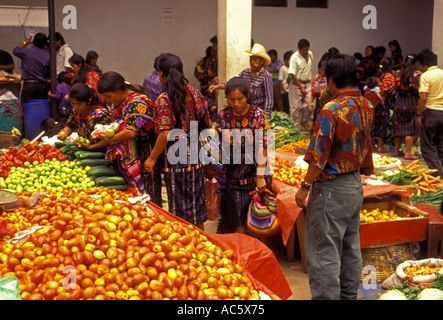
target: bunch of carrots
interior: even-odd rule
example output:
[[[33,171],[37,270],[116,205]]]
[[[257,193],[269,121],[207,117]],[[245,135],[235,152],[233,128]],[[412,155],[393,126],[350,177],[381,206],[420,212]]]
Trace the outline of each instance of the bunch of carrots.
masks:
[[[443,187],[440,176],[434,176],[433,173],[437,172],[437,169],[431,169],[425,168],[419,169],[420,165],[418,164],[419,160],[415,160],[409,164],[405,167],[397,166],[397,169],[409,173],[415,173],[419,175],[411,182],[414,184],[418,184],[417,195],[424,194],[428,192],[436,192]]]

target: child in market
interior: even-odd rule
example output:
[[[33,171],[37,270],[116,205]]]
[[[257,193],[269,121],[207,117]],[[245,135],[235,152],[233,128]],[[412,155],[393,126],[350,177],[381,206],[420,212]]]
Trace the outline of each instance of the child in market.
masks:
[[[368,78],[367,83],[364,87],[364,94],[365,98],[369,100],[373,105],[374,109],[380,103],[384,104],[383,103],[383,99],[380,93],[380,81],[376,76]]]
[[[66,98],[68,94],[70,89],[70,84],[69,86],[70,81],[66,72],[60,72],[57,77],[57,84],[55,93],[48,92],[48,96],[53,99],[57,100],[57,105],[59,121],[62,125],[65,125],[67,120],[69,116],[72,112],[72,108],[69,103],[69,102]]]
[[[291,57],[293,53],[293,51],[288,51],[284,53],[284,64],[279,70],[278,81],[279,79],[279,85],[281,90],[283,102],[283,111],[288,114],[289,114],[289,100],[288,96],[289,84],[288,80],[289,72],[288,74],[289,68],[289,62]]]

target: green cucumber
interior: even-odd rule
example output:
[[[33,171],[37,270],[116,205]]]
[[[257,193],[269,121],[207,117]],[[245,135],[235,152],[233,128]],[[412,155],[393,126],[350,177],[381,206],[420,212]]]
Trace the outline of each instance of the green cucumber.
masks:
[[[97,186],[103,186],[118,185],[122,185],[126,184],[126,180],[123,177],[119,176],[106,176],[102,177],[99,177],[95,179],[94,180]]]
[[[80,150],[75,152],[75,156],[80,159],[103,159],[105,158],[105,154],[104,152],[92,151],[84,151]]]
[[[60,149],[64,155],[65,154],[69,151],[70,151],[71,147],[70,145],[66,145],[60,148]]]
[[[92,167],[92,169],[86,174],[90,177],[113,176],[117,176],[120,174],[119,173],[116,169],[106,166],[95,166],[97,167]]]
[[[113,161],[112,160],[104,159],[80,159],[79,161],[83,167],[90,166],[91,168],[97,166],[111,166],[113,165]]]
[[[57,141],[55,142],[54,143],[54,147],[58,149],[62,148],[63,147],[67,145],[62,141]]]

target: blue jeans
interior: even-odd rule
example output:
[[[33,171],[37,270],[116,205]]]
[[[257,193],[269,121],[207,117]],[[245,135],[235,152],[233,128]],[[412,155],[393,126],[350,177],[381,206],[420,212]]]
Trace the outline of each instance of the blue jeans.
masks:
[[[353,172],[325,182],[314,182],[310,192],[306,215],[305,248],[312,300],[349,300],[356,299],[361,277],[361,254],[359,234],[360,218],[359,212],[363,201],[363,192],[360,173]]]

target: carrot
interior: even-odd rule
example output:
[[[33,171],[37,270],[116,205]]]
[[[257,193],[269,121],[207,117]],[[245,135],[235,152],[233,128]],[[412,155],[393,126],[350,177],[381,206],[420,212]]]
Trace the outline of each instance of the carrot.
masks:
[[[419,159],[413,161],[404,167],[406,168],[404,169],[409,169],[413,166],[419,162]]]
[[[413,180],[412,179],[412,183],[416,183],[420,182],[423,178],[421,175],[420,176]]]
[[[428,176],[423,172],[420,174],[422,175],[424,180],[427,182],[430,182],[428,180]]]
[[[438,169],[428,169],[424,172],[427,174],[431,174],[434,173],[438,171]]]

